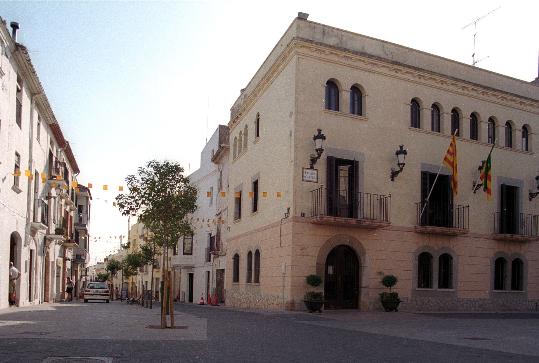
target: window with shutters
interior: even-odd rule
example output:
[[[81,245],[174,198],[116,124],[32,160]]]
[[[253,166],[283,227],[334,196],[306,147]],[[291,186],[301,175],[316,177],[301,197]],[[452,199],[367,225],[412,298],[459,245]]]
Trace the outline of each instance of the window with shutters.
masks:
[[[421,171],[421,202],[419,205],[419,210],[422,211],[420,222],[422,226],[453,227],[453,196],[451,188],[451,177],[448,175],[437,174],[426,171]],[[428,202],[426,197],[429,197]]]
[[[410,126],[414,128],[421,128],[421,116],[420,118],[421,107],[419,102],[416,98],[411,100],[410,109]]]
[[[490,117],[488,120],[487,125],[487,143],[492,144],[494,144],[496,139],[496,123],[494,119],[495,118]]]
[[[427,252],[421,252],[418,257],[417,288],[432,289],[433,271],[433,259],[431,254]]]
[[[252,282],[253,264],[252,266],[253,260],[253,255],[251,251],[249,251],[247,255],[247,270],[246,281],[247,283],[251,283]]]
[[[258,249],[255,251],[254,260],[254,278],[253,282],[256,283],[260,283],[260,252]]]
[[[451,135],[460,136],[460,120],[461,118],[459,110],[457,108],[453,108],[451,112]]]
[[[479,119],[476,113],[475,112],[470,115],[470,139],[474,140],[478,140],[479,138]]]
[[[355,160],[340,159],[329,156],[327,159],[327,215],[331,216],[347,218],[358,218],[359,174],[359,162]]]
[[[248,125],[245,125],[244,128],[244,133],[243,138],[244,136],[243,150],[246,151],[248,147]]]
[[[20,177],[21,173],[21,166],[20,168],[21,159],[20,154],[17,152],[15,152],[14,174],[14,176],[13,187],[19,188]]]
[[[239,265],[240,259],[239,254],[236,253],[233,257],[233,282],[235,283],[239,283]]]
[[[529,136],[530,132],[529,131],[529,127],[526,125],[525,124],[522,128],[522,150],[525,151],[530,151],[529,142]]]
[[[258,113],[256,114],[255,125],[255,138],[259,138],[260,136],[260,114]]]
[[[440,132],[441,130],[441,115],[440,108],[437,104],[432,104],[431,109],[431,131],[436,132]]]
[[[513,127],[511,122],[509,121],[507,121],[505,125],[505,147],[512,148],[513,146]]]
[[[505,184],[500,184],[500,210],[498,218],[499,224],[498,234],[518,234],[522,231],[519,230],[519,211],[520,207],[519,202],[519,187]]]
[[[363,115],[363,93],[359,87],[357,86],[352,86],[350,90],[350,113],[354,115]]]
[[[438,263],[438,289],[453,289],[453,259],[451,255],[447,253],[444,253],[439,256]]]
[[[17,74],[16,96],[16,124],[20,127],[18,128],[22,128],[22,99],[23,81],[19,74],[18,76]]]
[[[519,258],[514,258],[511,264],[511,290],[516,291],[523,291],[524,289],[523,285],[524,269],[524,265],[523,261]]]
[[[495,260],[494,267],[494,290],[505,290],[506,288],[507,270],[507,261],[504,257],[500,257]]]
[[[254,213],[258,211],[259,193],[259,180],[257,179],[252,182],[252,212]]]
[[[242,212],[242,192],[243,191],[239,190],[235,192],[234,199],[234,220],[237,221],[241,220]]]
[[[328,80],[326,83],[325,92],[325,108],[328,110],[339,111],[339,88],[336,83],[332,80]]]

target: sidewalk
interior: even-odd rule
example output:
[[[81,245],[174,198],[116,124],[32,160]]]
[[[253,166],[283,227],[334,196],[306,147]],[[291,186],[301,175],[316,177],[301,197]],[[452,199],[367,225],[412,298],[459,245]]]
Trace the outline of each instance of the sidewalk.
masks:
[[[151,329],[147,326],[160,326],[160,309],[147,309],[137,305],[128,305],[124,302],[98,303],[85,303],[70,302],[39,305],[19,308],[3,309],[0,313],[0,338],[32,338],[63,339],[81,339],[144,340],[207,340],[207,321],[185,313],[175,312],[175,321],[177,326],[186,326],[186,329]]]

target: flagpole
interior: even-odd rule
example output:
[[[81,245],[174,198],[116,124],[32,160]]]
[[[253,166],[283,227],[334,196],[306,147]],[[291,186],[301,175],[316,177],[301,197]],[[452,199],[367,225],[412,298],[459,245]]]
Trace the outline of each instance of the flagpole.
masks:
[[[440,166],[435,178],[432,186],[431,187],[426,199],[421,211],[419,218],[419,221],[421,221],[422,216],[425,210],[430,197],[435,185],[440,173],[444,163],[444,159],[442,159],[442,161],[440,164]],[[452,135],[452,137],[455,136],[458,131],[458,129],[456,129]]]

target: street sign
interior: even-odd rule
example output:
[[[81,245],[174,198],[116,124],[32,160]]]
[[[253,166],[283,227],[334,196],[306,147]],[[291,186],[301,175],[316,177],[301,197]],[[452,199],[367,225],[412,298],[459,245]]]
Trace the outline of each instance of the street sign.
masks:
[[[302,168],[302,180],[306,182],[309,182],[318,183],[318,170],[316,169],[306,168]]]

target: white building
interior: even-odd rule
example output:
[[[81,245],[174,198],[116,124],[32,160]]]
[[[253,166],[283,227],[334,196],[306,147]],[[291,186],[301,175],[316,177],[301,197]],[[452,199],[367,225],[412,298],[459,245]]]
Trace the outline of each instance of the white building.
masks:
[[[15,41],[18,24],[12,23],[12,35],[8,31],[5,21],[0,18],[0,309],[8,306],[9,280],[8,275],[9,265],[11,261],[22,274],[16,283],[16,304],[20,306],[64,299],[66,277],[71,275],[72,248],[77,246],[73,229],[73,213],[75,209],[75,179],[79,169],[69,144],[64,137],[31,61],[27,47]]]
[[[171,263],[174,269],[175,295],[181,301],[198,303],[201,297],[206,301],[209,293],[213,297],[216,291],[221,302],[225,300],[224,285],[225,261],[224,254],[223,237],[227,224],[226,193],[228,193],[228,126],[220,125],[205,146],[201,153],[200,168],[189,176],[190,183],[198,188],[197,211],[191,216],[194,229],[194,236],[184,236],[179,242],[178,246],[173,252]]]

